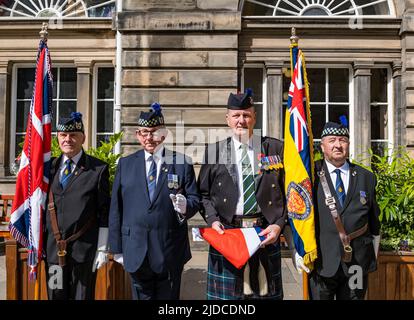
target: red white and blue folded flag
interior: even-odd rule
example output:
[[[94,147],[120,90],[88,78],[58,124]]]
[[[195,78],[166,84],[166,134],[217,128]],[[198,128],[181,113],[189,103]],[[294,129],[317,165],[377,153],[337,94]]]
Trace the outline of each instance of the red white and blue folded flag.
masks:
[[[257,235],[263,230],[258,227],[253,227],[251,228],[244,228],[226,229],[223,235],[211,228],[193,228],[193,237],[194,241],[198,241],[201,237],[218,251],[233,265],[238,269],[241,269],[259,248],[261,243],[266,237]]]
[[[47,194],[49,182],[51,151],[51,121],[52,99],[52,85],[51,62],[46,40],[41,40],[39,46],[36,65],[35,82],[27,124],[25,139],[20,161],[20,166],[17,178],[15,193],[9,227],[11,235],[23,246],[29,249],[28,262],[30,269],[30,279],[36,279],[37,265],[42,257],[42,247],[43,215],[45,211]]]

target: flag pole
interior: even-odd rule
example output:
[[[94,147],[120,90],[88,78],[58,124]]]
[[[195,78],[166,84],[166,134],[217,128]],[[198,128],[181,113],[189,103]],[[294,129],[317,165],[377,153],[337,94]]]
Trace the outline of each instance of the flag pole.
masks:
[[[40,283],[39,279],[41,275],[41,259],[38,259],[37,272],[37,274],[35,282],[35,286],[34,291],[35,289],[34,296],[34,300],[40,300]],[[41,31],[39,33],[41,39],[45,42],[47,42],[48,36],[48,24],[49,23],[43,22]]]
[[[302,274],[302,282],[303,296],[303,300],[309,300],[309,292],[308,275],[307,273],[303,271]],[[291,31],[291,35],[290,39],[291,47],[291,51],[292,53],[292,48],[298,46],[299,38],[296,34],[296,28],[292,26]],[[292,56],[291,57],[291,77],[293,77],[293,72],[294,68]]]

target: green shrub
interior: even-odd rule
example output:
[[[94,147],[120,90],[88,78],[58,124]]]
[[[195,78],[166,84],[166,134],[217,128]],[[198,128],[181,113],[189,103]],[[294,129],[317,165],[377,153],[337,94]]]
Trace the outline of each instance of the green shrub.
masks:
[[[110,190],[112,190],[112,182],[113,184],[118,159],[121,157],[121,154],[117,154],[113,153],[114,148],[116,144],[120,140],[122,136],[122,131],[110,137],[108,142],[101,141],[100,146],[93,148],[92,147],[84,151],[87,152],[86,153],[99,159],[109,164],[109,168]],[[51,151],[52,153],[52,157],[58,157],[62,154],[58,144],[57,137],[53,137],[52,142]]]
[[[414,247],[414,160],[404,148],[400,147],[388,154],[387,150],[383,156],[373,154],[372,150],[369,150],[372,170],[376,176],[377,180],[376,193],[377,191],[377,199],[381,212],[379,218],[381,222],[381,249],[386,250],[412,250]]]

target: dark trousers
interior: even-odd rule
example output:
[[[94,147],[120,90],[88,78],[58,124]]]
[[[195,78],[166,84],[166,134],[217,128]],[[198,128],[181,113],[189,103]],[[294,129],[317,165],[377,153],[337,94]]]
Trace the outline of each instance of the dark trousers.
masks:
[[[182,268],[174,272],[168,271],[157,273],[153,272],[149,264],[148,257],[146,257],[143,263],[137,271],[131,274],[130,272],[132,288],[132,298],[135,300],[179,300],[180,295],[180,291]]]
[[[341,265],[340,265],[338,270],[334,276],[329,278],[321,276],[315,271],[312,272],[309,278],[310,294],[312,300],[334,300],[336,297],[336,300],[363,300],[368,286],[368,275],[363,275],[363,285],[362,289],[354,288],[356,289],[351,289],[349,283],[350,278],[346,276]]]
[[[48,293],[48,300],[93,300],[95,294],[96,272],[92,272],[93,261],[78,264],[69,258],[66,265],[61,269],[58,265],[46,263],[46,273]],[[61,281],[60,279],[60,275],[62,275]]]

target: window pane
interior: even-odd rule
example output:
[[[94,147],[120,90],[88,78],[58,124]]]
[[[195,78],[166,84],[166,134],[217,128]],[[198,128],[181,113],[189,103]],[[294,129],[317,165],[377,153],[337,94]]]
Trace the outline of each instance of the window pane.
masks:
[[[23,143],[25,136],[25,134],[21,134],[23,135],[16,135],[16,143],[15,154],[15,158],[17,158],[20,154],[23,148]]]
[[[57,72],[58,72],[57,68],[52,68],[53,87],[53,98],[57,98],[57,83],[58,77]]]
[[[349,124],[349,106],[347,105],[330,105],[329,108],[329,121],[331,121],[339,123],[340,121],[340,116],[341,116],[345,115]]]
[[[372,73],[371,80],[371,102],[387,102],[387,69],[372,69],[371,72]]]
[[[314,69],[310,68],[312,69],[307,69],[307,72],[309,84],[310,98],[310,102],[325,102],[326,98],[325,91],[325,80],[326,78],[325,73],[325,69]]]
[[[321,135],[323,128],[325,124],[325,106],[319,106],[311,105],[311,110],[312,130],[313,136],[315,139],[319,139]]]
[[[98,148],[101,144],[101,142],[109,142],[109,138],[113,135],[106,135],[98,134],[96,137],[96,145]]]
[[[388,142],[382,141],[376,142],[378,141],[372,142],[371,143],[371,148],[374,154],[381,156],[383,156],[385,153],[385,151],[388,147]]]
[[[263,129],[263,121],[264,123],[263,114],[263,106],[264,105],[255,103],[254,106],[255,106],[256,116],[256,123],[254,128],[257,129]]]
[[[35,76],[35,69],[33,68],[19,68],[17,72],[17,99],[30,99],[32,98]]]
[[[56,101],[52,101],[52,131],[56,131],[56,125],[59,120],[58,118],[57,109],[57,103]]]
[[[112,99],[114,96],[114,69],[112,68],[99,68],[98,71],[98,99]]]
[[[383,105],[381,106],[375,106],[371,108],[371,139],[388,139],[388,110],[387,106]]]
[[[329,98],[330,102],[349,102],[349,69],[329,69]]]
[[[77,77],[76,68],[61,68],[60,71],[60,99],[76,99],[77,95],[76,92],[77,88],[76,83]]]
[[[97,105],[97,132],[113,132],[113,102],[111,101],[100,101]]]
[[[16,132],[25,132],[26,130],[27,122],[30,109],[31,101],[19,101],[18,103],[17,101],[16,120]]]
[[[291,81],[291,77],[286,77],[284,74],[283,79],[283,101],[287,101],[288,99],[289,89]]]
[[[253,100],[256,102],[262,102],[263,100],[262,94],[263,88],[263,69],[261,68],[245,68],[244,71],[244,87],[245,89],[250,88],[253,90]]]
[[[59,118],[64,117],[69,117],[71,113],[72,112],[76,112],[76,101],[60,101],[59,104]]]

